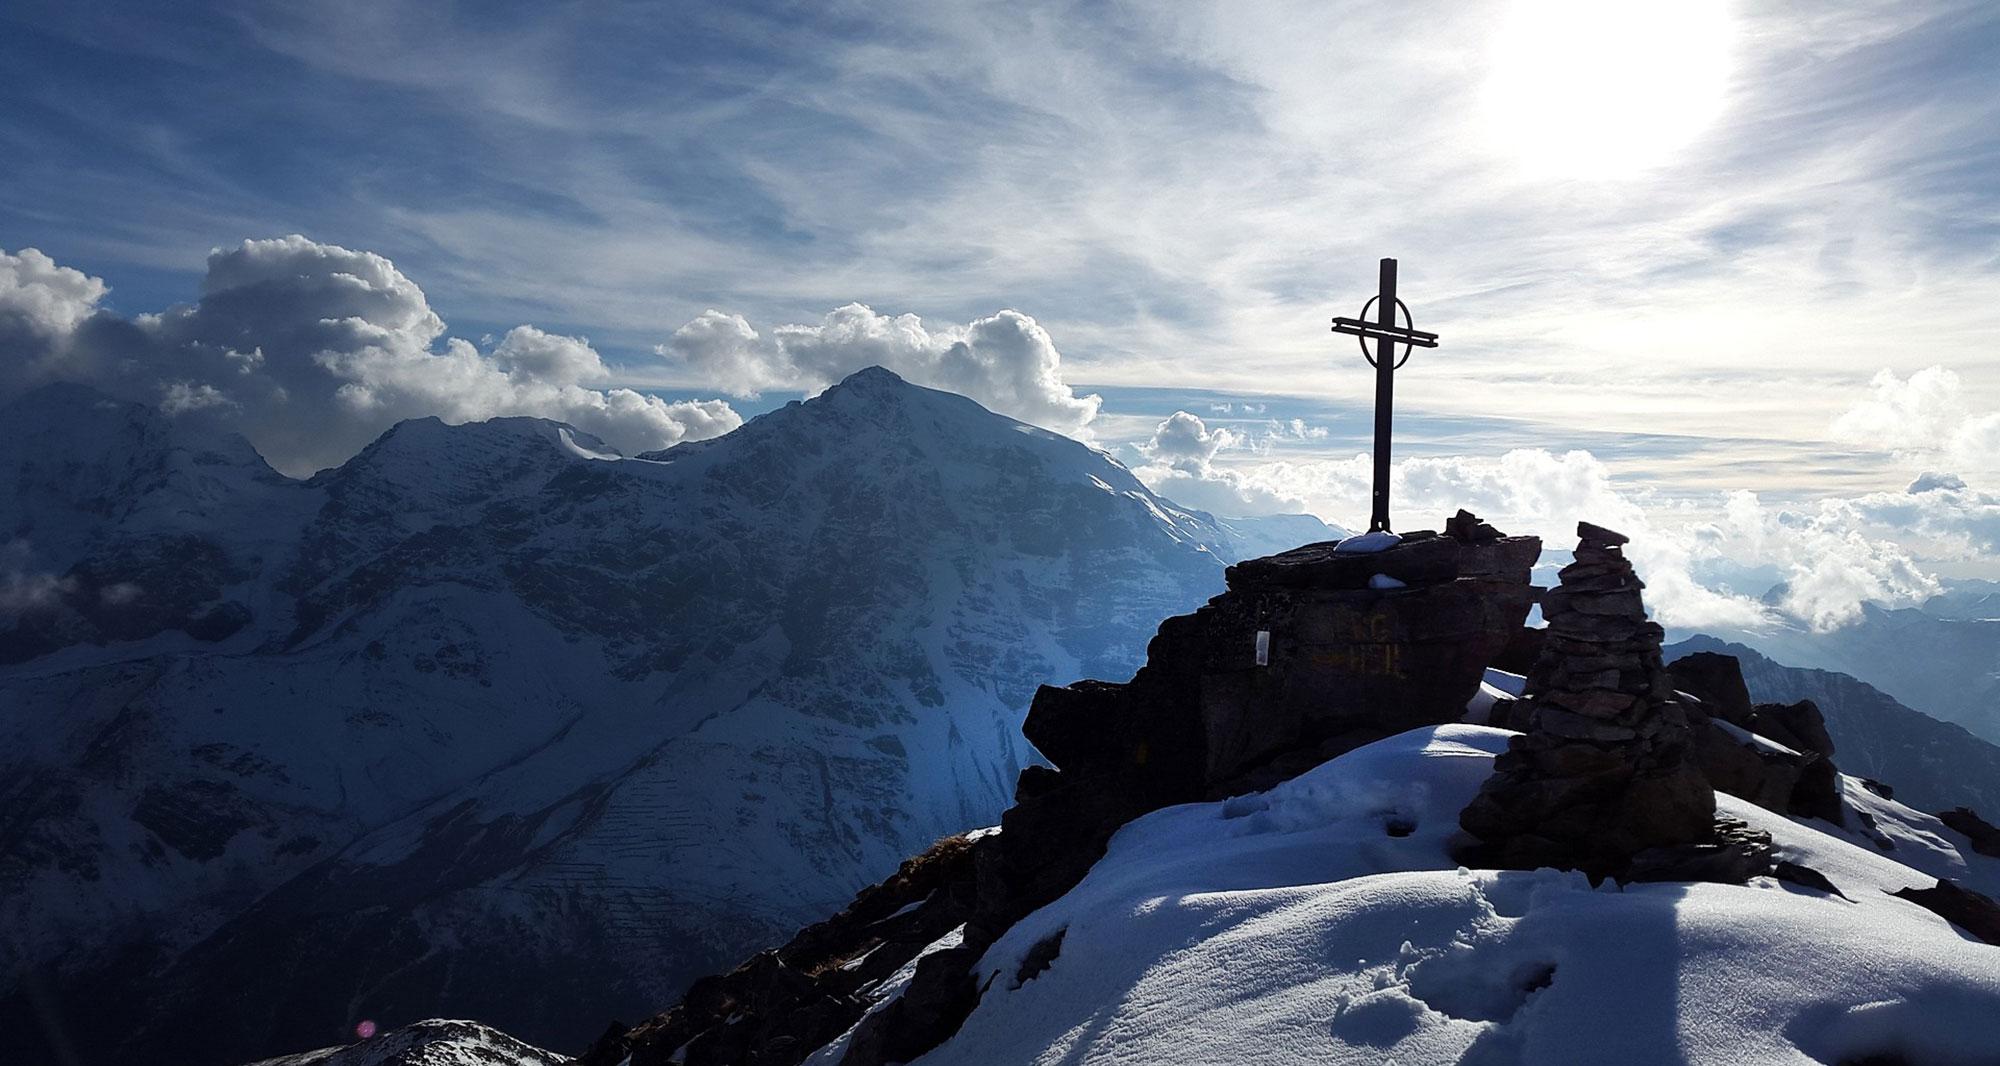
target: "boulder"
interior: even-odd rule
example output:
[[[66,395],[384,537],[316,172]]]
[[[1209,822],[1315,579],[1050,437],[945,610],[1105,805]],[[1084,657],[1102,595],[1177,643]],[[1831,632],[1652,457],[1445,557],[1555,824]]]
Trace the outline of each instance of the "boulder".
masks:
[[[1825,725],[1822,713],[1812,700],[1804,700],[1791,704],[1761,703],[1754,706],[1752,731],[1784,744],[1798,751],[1830,758],[1834,755],[1834,743]]]
[[[1951,880],[1941,879],[1930,889],[1905,888],[1892,894],[1896,897],[1911,901],[1931,911],[1987,944],[2000,945],[2000,904]]]
[[[1974,850],[1980,854],[2000,858],[2000,829],[1987,822],[1970,808],[1961,807],[1938,814],[1939,819],[1949,828],[1967,837]]]
[[[1818,707],[1809,700],[1792,704],[1752,703],[1736,657],[1718,653],[1695,652],[1666,665],[1667,675],[1675,689],[1698,700],[1692,725],[1694,758],[1715,788],[1781,813],[1845,824],[1844,807],[1840,799],[1837,770],[1831,760],[1834,746]],[[1792,750],[1792,754],[1769,750],[1720,725],[1758,735]]]
[[[1696,697],[1705,713],[1745,729],[1752,729],[1755,711],[1737,659],[1733,656],[1710,652],[1695,652],[1674,661],[1665,668],[1674,687]]]

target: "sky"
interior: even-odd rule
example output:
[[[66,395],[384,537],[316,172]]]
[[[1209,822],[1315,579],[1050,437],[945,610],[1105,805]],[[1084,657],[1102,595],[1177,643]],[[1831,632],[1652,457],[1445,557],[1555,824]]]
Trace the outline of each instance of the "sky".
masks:
[[[1783,611],[1822,627],[1849,621],[1862,601],[1907,606],[1957,577],[2000,578],[2000,11],[1991,3],[1496,2],[1302,3],[301,4],[12,2],[0,21],[0,399],[65,378],[242,430],[277,467],[296,476],[339,462],[400,417],[535,414],[565,419],[630,452],[713,435],[872,363],[1098,445],[1177,501],[1227,514],[1309,510],[1343,526],[1365,525],[1372,378],[1350,339],[1327,331],[1373,292],[1378,258],[1395,255],[1415,322],[1444,340],[1411,360],[1398,383],[1398,524],[1433,526],[1458,505],[1562,543],[1577,516],[1630,527],[1662,612],[1689,624],[1768,621],[1765,589],[1784,581]]]

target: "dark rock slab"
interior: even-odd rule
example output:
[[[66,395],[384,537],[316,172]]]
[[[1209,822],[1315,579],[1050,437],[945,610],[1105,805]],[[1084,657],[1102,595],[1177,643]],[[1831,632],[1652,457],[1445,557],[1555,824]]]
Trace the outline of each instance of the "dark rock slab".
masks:
[[[1626,882],[1702,882],[1744,884],[1753,878],[1773,874],[1778,865],[1770,835],[1733,818],[1717,817],[1711,838],[1700,842],[1645,849],[1633,855],[1620,876]],[[1800,866],[1801,876],[1818,876]]]
[[[1976,852],[1993,857],[2000,857],[2000,827],[1995,827],[1971,809],[1964,806],[1938,814],[1939,819],[1949,828],[1967,837]]]
[[[2000,945],[2000,904],[1951,880],[1940,880],[1930,889],[1903,889],[1891,894],[1920,905],[1988,944]]]
[[[1733,656],[1710,652],[1697,652],[1677,659],[1666,667],[1668,675],[1675,687],[1697,697],[1705,713],[1746,729],[1751,729],[1755,714],[1752,700],[1742,674],[1739,661]]]

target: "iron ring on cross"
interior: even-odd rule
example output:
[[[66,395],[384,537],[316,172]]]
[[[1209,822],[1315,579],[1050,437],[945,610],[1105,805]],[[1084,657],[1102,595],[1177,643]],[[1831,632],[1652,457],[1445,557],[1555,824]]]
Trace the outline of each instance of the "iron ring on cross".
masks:
[[[1364,336],[1357,334],[1357,342],[1365,358],[1371,367],[1379,367],[1378,358],[1367,349]],[[1405,320],[1407,329],[1414,329],[1413,317],[1404,301],[1398,296],[1395,301]],[[1368,319],[1369,311],[1379,303],[1380,296],[1371,296],[1357,318],[1365,323]],[[1401,369],[1413,352],[1413,346],[1408,342],[1404,342],[1405,349],[1400,358],[1392,366],[1392,370]],[[1393,346],[1396,342],[1392,340],[1377,340],[1389,345],[1392,358],[1394,355]]]

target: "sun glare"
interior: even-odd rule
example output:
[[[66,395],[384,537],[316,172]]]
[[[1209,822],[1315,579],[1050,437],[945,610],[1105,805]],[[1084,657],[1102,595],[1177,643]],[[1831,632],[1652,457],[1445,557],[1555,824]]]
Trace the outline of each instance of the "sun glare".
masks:
[[[1728,77],[1732,26],[1724,0],[1517,0],[1493,41],[1490,78],[1485,93],[1486,126],[1496,141],[1531,173],[1544,176],[1611,178],[1631,175],[1673,160],[1722,110]]]

